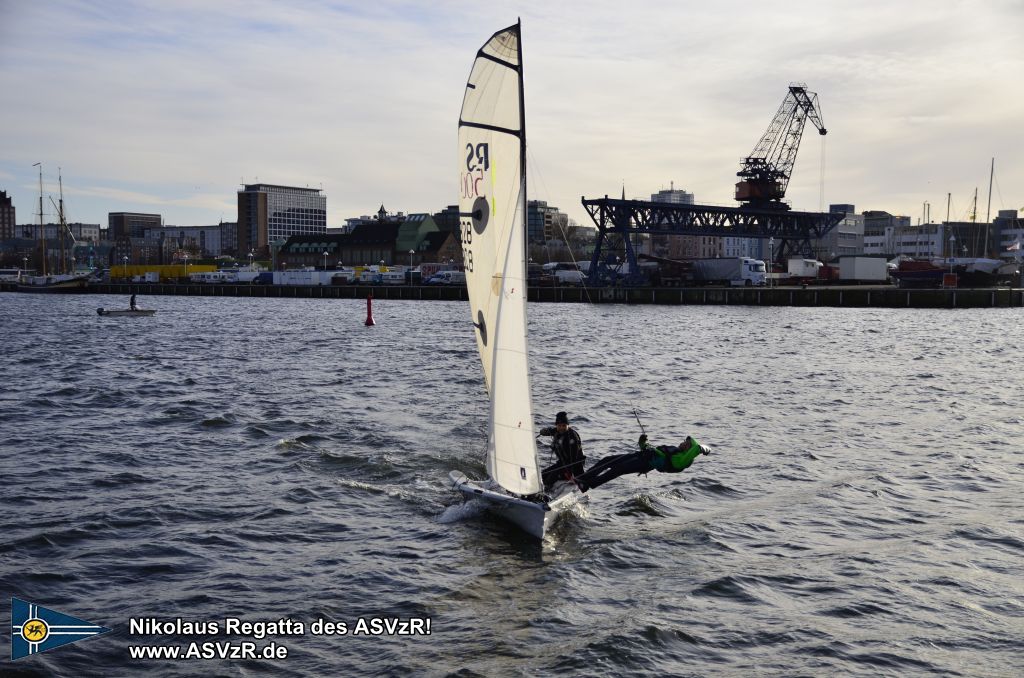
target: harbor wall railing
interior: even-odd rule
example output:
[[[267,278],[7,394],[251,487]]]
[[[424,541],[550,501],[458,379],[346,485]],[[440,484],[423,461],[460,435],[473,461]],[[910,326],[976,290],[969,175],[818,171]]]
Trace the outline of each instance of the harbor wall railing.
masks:
[[[904,289],[891,286],[809,286],[764,288],[718,287],[660,288],[626,287],[588,288],[582,287],[528,287],[528,300],[533,302],[695,305],[921,308],[1000,308],[1024,306],[1024,288],[936,289]],[[368,286],[360,285],[314,286],[179,283],[140,283],[114,282],[94,284],[78,293],[130,295],[223,296],[244,297],[351,299],[364,299],[372,294],[375,299],[468,301],[465,286]],[[16,291],[16,285],[4,282],[0,287],[3,291]]]

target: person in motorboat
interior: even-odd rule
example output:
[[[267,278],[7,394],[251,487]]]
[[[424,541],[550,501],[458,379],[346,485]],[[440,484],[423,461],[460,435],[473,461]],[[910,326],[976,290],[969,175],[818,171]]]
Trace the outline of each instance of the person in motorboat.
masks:
[[[132,294],[130,298],[130,310],[134,311],[137,310],[136,299],[136,295]]]
[[[646,434],[642,434],[638,441],[639,451],[632,453],[614,455],[603,458],[583,474],[576,476],[575,480],[582,492],[586,492],[620,476],[631,473],[645,474],[653,470],[669,473],[677,473],[689,468],[699,454],[710,454],[710,449],[689,436],[677,446],[667,445],[654,446],[649,444]]]
[[[586,458],[583,452],[581,439],[577,431],[568,425],[568,419],[566,411],[561,411],[556,414],[555,427],[546,427],[539,430],[539,435],[546,436],[553,436],[550,446],[555,456],[555,462],[542,470],[542,478],[545,488],[549,488],[560,480],[572,481],[574,477],[584,473],[584,463]]]

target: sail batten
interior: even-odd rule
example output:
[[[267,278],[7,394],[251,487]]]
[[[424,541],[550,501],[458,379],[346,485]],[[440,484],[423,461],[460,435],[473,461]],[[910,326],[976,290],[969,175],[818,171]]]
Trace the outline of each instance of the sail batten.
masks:
[[[511,129],[480,123],[461,121],[459,125],[509,134],[517,137],[521,135],[521,131],[519,130]]]
[[[492,478],[508,491],[520,494],[532,494],[542,489],[533,428],[526,333],[525,240],[526,188],[524,173],[524,115],[519,24],[495,33],[479,50],[468,78],[459,124],[460,230],[473,325],[490,403],[487,469]]]

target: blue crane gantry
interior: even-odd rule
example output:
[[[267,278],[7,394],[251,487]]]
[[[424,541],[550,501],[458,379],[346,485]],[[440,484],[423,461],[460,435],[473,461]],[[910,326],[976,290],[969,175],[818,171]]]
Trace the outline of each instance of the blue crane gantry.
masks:
[[[610,198],[606,196],[599,199],[582,198],[582,202],[598,229],[597,239],[590,266],[588,284],[597,286],[620,280],[628,284],[644,284],[638,272],[634,235],[684,235],[775,239],[774,260],[783,261],[789,256],[812,256],[811,241],[824,235],[845,217],[843,213],[818,213],[773,209],[676,204]],[[618,276],[618,268],[624,261],[629,263],[627,276]]]
[[[783,200],[806,121],[811,120],[821,135],[826,135],[815,93],[809,93],[803,83],[790,84],[787,95],[768,128],[737,174],[742,180],[736,184],[736,199],[742,202],[740,207],[681,204],[620,199],[581,199],[598,229],[597,241],[591,261],[588,284],[601,285],[616,281],[639,285],[645,282],[637,266],[634,235],[684,235],[773,239],[779,244],[769,256],[776,261],[782,261],[789,255],[812,256],[811,241],[824,235],[843,219],[844,214],[828,213],[794,212]],[[628,262],[628,275],[620,276],[617,271],[623,262]]]

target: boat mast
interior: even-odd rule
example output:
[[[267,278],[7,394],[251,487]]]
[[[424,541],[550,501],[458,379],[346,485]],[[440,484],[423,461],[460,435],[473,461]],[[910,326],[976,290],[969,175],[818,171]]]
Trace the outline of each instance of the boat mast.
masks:
[[[39,167],[39,185],[40,189],[39,196],[39,244],[41,256],[41,270],[43,276],[47,275],[47,263],[45,235],[45,228],[43,222],[43,197],[42,174],[41,162],[32,164]]]
[[[977,194],[978,190],[976,186],[974,193],[971,215],[970,219],[975,228],[977,225],[976,216],[977,218]],[[977,252],[978,238],[978,231],[976,227],[974,230],[975,240],[973,249]]]
[[[60,232],[61,264],[61,273],[67,273],[67,255],[65,249],[65,235],[66,223],[64,215],[61,168],[58,168],[59,192],[59,199],[58,216]]]
[[[947,210],[946,225],[950,230],[951,236],[953,230],[950,221],[951,197],[951,192],[947,192]],[[951,258],[956,255],[953,251],[953,246],[951,244],[949,257]]]
[[[523,194],[522,211],[521,215],[523,235],[523,275],[525,281],[526,275],[526,254],[529,250],[528,245],[528,222],[527,218],[528,206],[527,183],[526,149],[525,112],[524,69],[522,50],[521,17],[517,17],[516,31],[517,35],[517,52],[518,68],[520,129],[519,133],[520,147],[520,155],[521,189]]]
[[[983,252],[983,256],[988,257],[988,238],[991,221],[990,215],[991,205],[992,186],[994,174],[994,156],[991,160],[990,177],[988,195],[988,202],[986,216],[985,239],[985,243]]]

